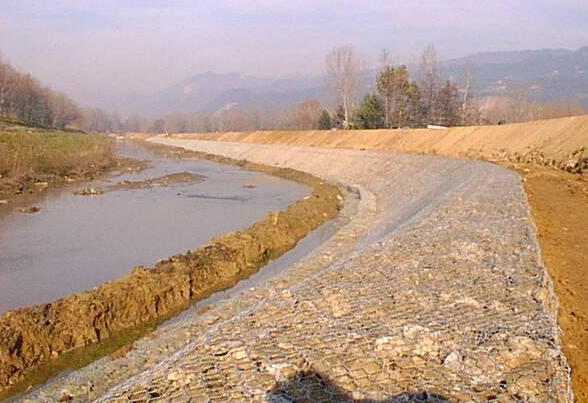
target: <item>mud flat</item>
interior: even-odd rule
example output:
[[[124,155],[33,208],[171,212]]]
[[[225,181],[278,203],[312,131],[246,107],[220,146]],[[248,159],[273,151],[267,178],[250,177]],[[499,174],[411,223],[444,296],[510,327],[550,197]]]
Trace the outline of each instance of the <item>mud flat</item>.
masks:
[[[156,331],[151,338],[140,340],[123,358],[106,359],[54,381],[22,398],[21,401],[153,401],[294,401],[305,398],[311,401],[498,401],[572,402],[569,369],[561,348],[556,320],[556,303],[549,278],[541,262],[536,236],[519,176],[512,171],[483,162],[385,152],[217,142],[159,138],[156,142],[263,164],[297,169],[354,187],[362,196],[350,222],[310,255],[272,281],[217,304],[204,313],[189,315]]]

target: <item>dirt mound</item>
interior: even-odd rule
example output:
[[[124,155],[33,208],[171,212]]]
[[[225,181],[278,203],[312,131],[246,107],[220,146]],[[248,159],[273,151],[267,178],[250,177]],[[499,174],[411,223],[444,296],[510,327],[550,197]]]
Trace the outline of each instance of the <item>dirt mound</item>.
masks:
[[[571,172],[588,172],[588,116],[573,117],[497,126],[480,126],[451,128],[443,130],[416,129],[408,130],[312,131],[276,131],[241,133],[181,134],[173,136],[180,138],[193,138],[205,140],[228,141],[273,144],[360,149],[371,149],[487,159],[535,163],[547,166],[555,166]]]
[[[243,230],[230,233],[193,252],[174,256],[157,264],[154,268],[137,267],[125,277],[109,282],[89,291],[69,296],[54,302],[7,312],[0,316],[0,391],[22,378],[25,372],[62,353],[103,340],[124,330],[144,325],[155,318],[168,316],[185,308],[190,302],[207,297],[214,292],[231,286],[255,272],[269,260],[277,257],[295,246],[298,241],[320,225],[336,215],[341,205],[342,196],[337,186],[325,183],[310,175],[287,169],[271,168],[240,162],[245,166],[309,185],[313,190],[311,196],[295,203],[282,212],[270,213],[262,220]],[[230,160],[212,158],[225,163]],[[177,153],[193,156],[197,153]]]

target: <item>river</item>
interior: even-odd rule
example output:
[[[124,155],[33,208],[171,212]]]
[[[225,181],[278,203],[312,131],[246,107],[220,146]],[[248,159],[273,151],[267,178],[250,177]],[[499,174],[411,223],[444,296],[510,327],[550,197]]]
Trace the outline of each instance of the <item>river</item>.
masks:
[[[12,214],[0,219],[0,313],[11,309],[47,302],[94,287],[106,281],[121,277],[138,265],[152,266],[158,259],[195,249],[208,242],[210,238],[245,227],[262,218],[266,212],[284,209],[288,205],[310,193],[310,189],[305,186],[261,173],[201,160],[167,158],[135,143],[124,143],[119,144],[119,153],[124,156],[151,160],[150,168],[137,173],[116,174],[90,184],[71,186],[45,195],[37,204],[42,210],[36,214]],[[203,181],[196,183],[181,183],[137,189],[121,189],[94,196],[74,196],[73,192],[83,187],[103,188],[122,181],[142,181],[180,172],[186,172],[204,176]]]

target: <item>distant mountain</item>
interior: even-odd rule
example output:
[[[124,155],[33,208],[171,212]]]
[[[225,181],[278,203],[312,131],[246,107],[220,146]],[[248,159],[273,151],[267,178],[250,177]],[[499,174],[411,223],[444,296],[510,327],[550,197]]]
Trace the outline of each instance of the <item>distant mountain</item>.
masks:
[[[584,47],[574,51],[559,49],[548,49],[535,51],[489,53],[470,56],[470,58],[455,59],[444,63],[444,73],[449,77],[457,79],[461,76],[466,60],[471,60],[473,66],[475,91],[478,95],[485,96],[505,95],[518,90],[539,101],[547,101],[564,98],[576,98],[582,102],[588,103],[588,47]]]
[[[246,107],[275,108],[300,102],[312,97],[325,98],[327,95],[325,91],[323,78],[304,79],[300,78],[274,79],[259,78],[235,73],[223,74],[207,72],[189,78],[158,92],[127,101],[132,112],[151,117],[160,116],[173,113],[213,113],[224,108],[227,110]]]
[[[152,94],[133,97],[121,101],[124,107],[118,108],[125,113],[136,113],[148,117],[156,117],[176,113],[219,113],[244,108],[253,108],[266,111],[287,107],[311,98],[316,98],[326,104],[332,103],[325,77],[268,79],[234,73],[222,74],[208,72],[193,76],[158,92]],[[540,101],[546,101],[563,98],[576,98],[588,104],[588,46],[574,51],[563,49],[551,49],[482,53],[462,58],[443,61],[443,76],[459,82],[465,64],[469,59],[473,66],[475,95],[484,97],[508,95],[515,91],[520,91]],[[376,72],[371,70],[364,75],[365,88],[372,90]],[[408,66],[411,71],[416,71],[416,66]]]
[[[329,97],[325,87],[314,87],[302,90],[276,91],[264,91],[244,89],[237,89],[227,90],[207,103],[200,111],[206,113],[212,113],[223,110],[230,110],[248,108],[257,108],[265,110],[275,110],[284,108],[304,101],[310,98],[316,98],[324,102]],[[231,108],[226,108],[229,104]]]
[[[491,52],[479,53],[461,58],[453,59],[444,62],[445,66],[462,65],[468,60],[475,64],[481,65],[486,64],[500,64],[517,63],[537,57],[548,56],[563,56],[574,52],[567,49],[542,49],[538,50],[509,51],[495,52]]]

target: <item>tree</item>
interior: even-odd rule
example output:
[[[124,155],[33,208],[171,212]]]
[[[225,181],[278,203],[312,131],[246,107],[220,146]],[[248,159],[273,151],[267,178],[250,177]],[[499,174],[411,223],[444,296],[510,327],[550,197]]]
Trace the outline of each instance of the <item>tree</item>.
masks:
[[[43,86],[33,77],[29,74],[20,73],[9,64],[0,59],[0,115],[18,119],[27,124],[41,126],[51,126],[63,128],[79,116],[79,112],[76,106],[69,98],[62,94],[54,92],[50,88]]]
[[[332,118],[332,126],[340,129],[343,128],[343,124],[345,119],[345,115],[343,105],[339,105],[335,111]]]
[[[65,128],[67,125],[80,118],[80,110],[70,99],[65,96],[61,94],[56,94],[53,98],[52,104],[53,114],[53,120],[51,125],[55,127],[61,128]]]
[[[444,126],[456,126],[460,124],[461,118],[461,106],[457,87],[449,80],[447,80],[444,86],[440,90],[438,96],[438,109],[439,123]]]
[[[331,80],[331,84],[343,108],[344,114],[343,128],[348,128],[350,119],[351,111],[360,86],[360,62],[353,48],[347,46],[333,49],[327,56],[327,70]]]
[[[413,81],[409,86],[407,93],[407,119],[406,124],[410,127],[419,127],[426,126],[425,121],[426,120],[424,108],[421,99],[421,91],[417,83]]]
[[[153,133],[161,133],[165,132],[166,122],[164,119],[158,119],[154,121],[150,130]]]
[[[12,72],[8,65],[4,64],[0,56],[0,116],[8,115],[10,107],[10,102],[9,104],[10,96],[10,83]]]
[[[438,54],[434,44],[429,44],[422,54],[419,69],[419,80],[418,84],[421,91],[421,101],[424,109],[424,113],[428,123],[438,123],[438,107],[437,100],[440,84],[440,63]]]
[[[395,85],[395,80],[396,72],[394,68],[389,66],[385,66],[381,71],[376,80],[376,88],[379,95],[382,100],[384,105],[385,119],[385,126],[388,127],[390,126],[390,117],[392,109],[392,105],[395,95],[396,90]]]
[[[368,94],[363,98],[362,102],[353,116],[353,124],[356,129],[374,129],[383,128],[385,125],[385,116],[383,103],[376,94]]]
[[[318,127],[319,121],[320,116],[323,109],[321,104],[319,100],[315,99],[309,99],[297,105],[294,113],[293,122],[294,127],[298,129],[307,130],[315,129]]]
[[[462,75],[463,85],[462,111],[462,115],[461,117],[462,123],[467,125],[473,123],[473,112],[471,102],[471,92],[473,77],[473,66],[471,61],[472,60],[468,58],[465,63]]]
[[[408,112],[410,97],[409,91],[410,87],[410,81],[408,69],[404,66],[400,66],[396,68],[388,66],[383,69],[377,78],[376,82],[376,86],[378,93],[384,104],[385,118],[385,127],[393,126],[400,127],[404,126],[409,119]]]
[[[323,109],[323,110],[319,118],[319,129],[322,130],[330,130],[332,127],[332,121],[330,115],[328,111]]]

